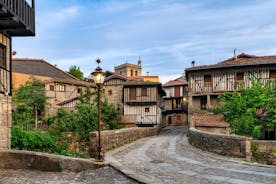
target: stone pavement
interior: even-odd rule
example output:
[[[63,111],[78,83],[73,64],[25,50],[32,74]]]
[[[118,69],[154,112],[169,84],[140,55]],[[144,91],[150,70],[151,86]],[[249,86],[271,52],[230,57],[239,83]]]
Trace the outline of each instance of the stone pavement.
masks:
[[[272,166],[263,166],[263,165],[247,163],[241,159],[236,159],[217,155],[199,150],[188,144],[186,133],[187,135],[187,128],[183,127],[171,127],[163,130],[160,135],[139,140],[133,143],[110,152],[106,154],[106,158],[110,163],[110,164],[119,169],[127,175],[145,183],[167,183],[172,184],[176,183],[182,184],[189,183],[224,183],[247,184],[276,183],[276,167]]]
[[[128,178],[116,170],[110,167],[105,167],[95,170],[90,170],[79,172],[44,172],[40,171],[22,170],[0,170],[0,184],[135,184],[138,183]]]

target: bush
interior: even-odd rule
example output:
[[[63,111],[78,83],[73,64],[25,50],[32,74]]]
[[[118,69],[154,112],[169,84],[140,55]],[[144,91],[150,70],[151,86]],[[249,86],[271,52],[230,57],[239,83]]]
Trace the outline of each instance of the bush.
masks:
[[[251,80],[252,86],[248,88],[241,87],[240,92],[226,93],[218,97],[222,103],[221,107],[220,107],[215,111],[223,114],[225,121],[229,122],[232,131],[235,133],[240,135],[251,136],[257,139],[265,139],[265,131],[272,129],[276,126],[276,93],[275,95],[276,84],[269,81],[267,83],[263,83],[260,79],[256,80]]]

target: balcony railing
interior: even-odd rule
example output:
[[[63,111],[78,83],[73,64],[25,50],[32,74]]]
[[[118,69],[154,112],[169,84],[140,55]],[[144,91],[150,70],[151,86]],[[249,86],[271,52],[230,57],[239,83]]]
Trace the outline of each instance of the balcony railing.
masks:
[[[6,13],[6,15],[5,15],[9,22],[4,25],[1,24],[2,29],[7,27],[11,33],[15,35],[16,36],[20,36],[22,33],[22,35],[31,36],[35,34],[35,15],[34,4],[34,0],[32,2],[32,7],[24,0],[0,0],[0,9],[2,6],[2,12]]]

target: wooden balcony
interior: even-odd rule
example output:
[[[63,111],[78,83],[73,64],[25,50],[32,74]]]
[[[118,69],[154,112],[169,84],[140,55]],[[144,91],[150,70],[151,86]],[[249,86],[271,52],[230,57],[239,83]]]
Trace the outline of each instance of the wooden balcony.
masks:
[[[0,0],[0,31],[1,31],[8,34],[12,36],[34,36],[35,34],[35,0],[32,0],[32,6],[31,6],[24,0]]]

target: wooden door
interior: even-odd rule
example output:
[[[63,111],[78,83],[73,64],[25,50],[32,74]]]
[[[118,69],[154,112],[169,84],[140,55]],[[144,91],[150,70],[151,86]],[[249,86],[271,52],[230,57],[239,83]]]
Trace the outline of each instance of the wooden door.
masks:
[[[174,97],[180,97],[180,86],[176,86],[174,89]]]
[[[136,88],[129,88],[129,93],[130,91],[129,96],[130,94],[129,98],[131,101],[135,101],[136,99]]]

